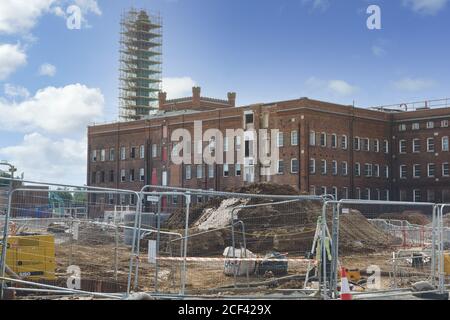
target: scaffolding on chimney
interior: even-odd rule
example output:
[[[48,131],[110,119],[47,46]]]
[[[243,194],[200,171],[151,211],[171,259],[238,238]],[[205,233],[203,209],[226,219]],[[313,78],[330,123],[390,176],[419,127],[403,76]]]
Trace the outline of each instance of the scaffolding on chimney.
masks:
[[[162,18],[158,15],[150,15],[147,11],[142,10],[131,9],[123,14],[121,20],[120,55],[120,62],[119,113],[121,121],[129,121],[142,119],[148,116],[152,110],[157,109],[158,97],[158,93],[161,89],[162,65]]]

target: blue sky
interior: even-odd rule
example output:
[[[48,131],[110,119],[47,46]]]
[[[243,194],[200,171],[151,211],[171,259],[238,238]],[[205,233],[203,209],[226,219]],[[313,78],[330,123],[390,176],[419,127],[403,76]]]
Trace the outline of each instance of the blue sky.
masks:
[[[192,84],[200,85],[204,96],[225,98],[228,91],[236,91],[239,105],[296,98],[304,96],[347,104],[354,102],[359,106],[370,106],[414,100],[441,98],[448,96],[450,61],[448,55],[450,44],[450,0],[345,0],[281,0],[273,1],[251,0],[96,0],[2,0],[0,6],[0,158],[15,162],[28,178],[83,184],[85,180],[85,127],[92,122],[114,121],[117,117],[119,22],[121,12],[132,5],[160,13],[163,18],[163,65],[164,89],[173,97],[189,95]],[[84,20],[80,31],[66,28],[65,10],[73,4],[80,6]],[[369,30],[366,25],[368,5],[380,5],[382,30]]]

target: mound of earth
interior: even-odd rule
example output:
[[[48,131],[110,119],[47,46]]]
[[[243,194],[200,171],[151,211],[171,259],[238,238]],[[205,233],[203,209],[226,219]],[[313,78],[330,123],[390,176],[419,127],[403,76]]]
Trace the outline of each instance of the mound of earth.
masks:
[[[403,220],[407,221],[412,224],[421,225],[426,225],[432,222],[430,218],[419,211],[405,211],[401,213],[385,213],[380,215],[379,218],[382,219]]]

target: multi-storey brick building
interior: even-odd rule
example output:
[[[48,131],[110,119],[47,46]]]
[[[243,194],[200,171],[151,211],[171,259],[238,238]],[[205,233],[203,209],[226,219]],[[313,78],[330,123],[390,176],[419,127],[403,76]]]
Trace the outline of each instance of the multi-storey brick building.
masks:
[[[235,106],[236,93],[228,93],[228,101],[201,97],[199,87],[193,89],[193,97],[171,100],[166,100],[165,92],[159,95],[159,112],[145,120],[92,126],[88,128],[88,185],[137,190],[147,184],[206,189],[225,190],[248,183],[269,181],[280,184],[289,184],[304,193],[333,194],[339,198],[381,199],[420,201],[450,201],[449,152],[449,130],[450,107],[425,108],[415,111],[376,109],[367,109],[312,100],[306,98],[240,107]],[[264,168],[256,161],[252,161],[251,144],[236,137],[224,143],[226,149],[232,142],[236,152],[243,147],[246,159],[240,164],[188,164],[176,165],[171,162],[170,155],[175,144],[170,138],[175,129],[186,129],[193,134],[194,121],[202,120],[203,132],[212,128],[218,129],[225,135],[225,129],[278,129],[279,133],[273,141],[279,148],[278,172],[272,175],[262,175]],[[116,199],[112,197],[105,202],[112,204],[133,204],[134,198],[120,197]],[[204,141],[200,150],[192,145],[192,149],[200,152],[212,142]],[[174,202],[178,199],[165,199]]]

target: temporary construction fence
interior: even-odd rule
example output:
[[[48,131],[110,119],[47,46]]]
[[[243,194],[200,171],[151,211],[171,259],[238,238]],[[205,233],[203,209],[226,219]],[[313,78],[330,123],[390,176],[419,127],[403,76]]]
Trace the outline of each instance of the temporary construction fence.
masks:
[[[301,196],[281,190],[279,196],[263,188],[257,192],[252,187],[242,192],[224,192],[154,186],[146,186],[139,191],[71,186],[28,181],[28,185],[14,188],[7,198],[6,215],[0,219],[1,236],[6,246],[2,246],[0,268],[3,295],[14,291],[25,295],[65,294],[92,295],[107,298],[125,298],[132,292],[146,292],[156,297],[177,298],[215,296],[277,297],[339,299],[339,267],[347,267],[355,294],[362,298],[368,293],[381,293],[410,288],[412,281],[427,280],[433,284],[436,292],[443,292],[446,284],[445,252],[448,248],[448,234],[443,217],[450,209],[447,205],[382,201],[347,200],[335,201],[329,196]],[[388,219],[368,219],[357,209],[362,205],[369,209],[387,206],[408,205],[420,210],[427,209],[431,212],[429,225],[416,225],[405,221],[403,215],[392,216]],[[32,210],[35,203],[39,210]]]

